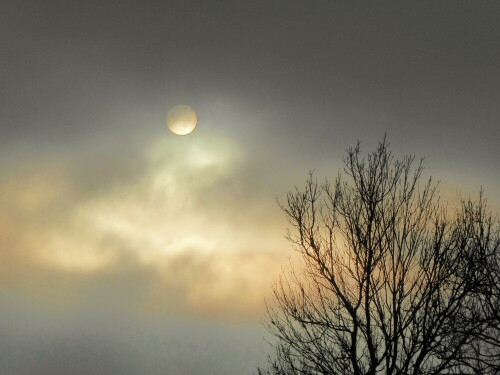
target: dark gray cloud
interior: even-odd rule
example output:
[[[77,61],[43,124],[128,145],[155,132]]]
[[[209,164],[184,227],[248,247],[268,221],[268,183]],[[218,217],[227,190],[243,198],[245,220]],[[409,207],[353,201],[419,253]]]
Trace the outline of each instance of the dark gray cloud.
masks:
[[[263,328],[257,325],[229,326],[220,322],[199,322],[179,317],[175,318],[154,314],[143,316],[129,310],[124,301],[118,302],[114,299],[100,290],[96,290],[92,293],[102,295],[100,310],[86,305],[56,304],[50,305],[29,294],[18,293],[14,295],[2,292],[3,303],[0,307],[0,318],[2,322],[0,346],[2,353],[0,360],[0,371],[6,375],[35,375],[94,374],[98,375],[121,374],[134,374],[231,375],[237,373],[251,373],[256,365],[265,361],[267,346],[262,340]]]
[[[151,130],[155,122],[144,124],[137,112],[150,112],[150,119],[161,119],[170,104],[186,101],[196,104],[216,96],[237,98],[238,105],[254,114],[261,112],[280,113],[282,118],[269,118],[256,131],[268,130],[273,141],[284,135],[294,147],[304,146],[304,153],[340,146],[356,138],[379,138],[385,132],[401,143],[409,136],[426,152],[431,152],[437,143],[442,151],[437,157],[457,156],[465,147],[487,160],[492,158],[497,131],[500,53],[498,47],[500,6],[494,2],[435,2],[367,4],[328,2],[198,2],[194,1],[142,2],[20,2],[9,4],[3,18],[2,43],[7,53],[1,70],[2,92],[2,140],[27,139],[32,143],[80,142],[82,137],[94,138],[106,133],[120,143],[140,120],[142,131]],[[119,113],[126,113],[129,121],[117,121]]]

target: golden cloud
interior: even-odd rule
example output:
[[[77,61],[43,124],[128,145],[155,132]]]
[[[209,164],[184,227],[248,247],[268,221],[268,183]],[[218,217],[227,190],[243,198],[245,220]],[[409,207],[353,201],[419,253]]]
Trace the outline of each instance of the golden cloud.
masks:
[[[158,141],[143,155],[127,155],[140,159],[141,169],[116,177],[115,170],[126,170],[127,158],[103,159],[102,164],[77,158],[69,163],[40,161],[36,164],[16,168],[14,173],[1,175],[0,184],[0,281],[4,287],[28,287],[44,293],[58,289],[75,294],[88,286],[134,270],[144,279],[140,298],[136,301],[143,309],[229,317],[236,320],[261,314],[265,295],[284,258],[278,250],[288,248],[282,238],[283,224],[275,206],[270,215],[269,206],[261,201],[262,194],[257,194],[259,186],[248,186],[244,175],[246,157],[238,145],[223,137],[183,139],[170,137]],[[83,181],[94,176],[93,168],[100,185]],[[103,165],[107,166],[108,174],[103,173]]]

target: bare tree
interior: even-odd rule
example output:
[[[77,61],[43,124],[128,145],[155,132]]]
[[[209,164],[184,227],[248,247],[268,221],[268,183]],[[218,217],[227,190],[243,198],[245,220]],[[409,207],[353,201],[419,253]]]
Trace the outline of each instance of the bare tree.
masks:
[[[474,338],[468,346],[468,350],[461,360],[463,361],[461,368],[464,373],[486,374],[491,373],[500,374],[500,262],[499,237],[498,218],[495,223],[493,216],[487,210],[486,204],[481,193],[479,201],[476,205],[470,201],[463,201],[460,221],[464,227],[469,227],[469,240],[473,243],[471,247],[472,251],[466,257],[470,263],[476,267],[472,292],[469,298],[466,314],[467,319],[483,322],[483,328]],[[460,278],[468,277],[463,269],[458,268],[456,276]]]
[[[488,211],[482,193],[478,201],[464,200],[455,212],[440,203],[436,186],[429,180],[421,185],[422,161],[416,164],[413,156],[407,156],[400,160],[393,157],[384,138],[375,152],[363,157],[359,145],[348,150],[344,162],[345,179],[340,173],[334,183],[319,183],[311,174],[303,190],[296,189],[288,194],[286,203],[281,206],[291,226],[287,236],[301,256],[301,269],[290,267],[273,286],[274,300],[269,306],[265,326],[276,337],[268,370],[259,369],[259,374],[292,375],[340,374],[344,375],[397,374],[498,374],[500,354],[499,335],[499,243],[498,219]]]

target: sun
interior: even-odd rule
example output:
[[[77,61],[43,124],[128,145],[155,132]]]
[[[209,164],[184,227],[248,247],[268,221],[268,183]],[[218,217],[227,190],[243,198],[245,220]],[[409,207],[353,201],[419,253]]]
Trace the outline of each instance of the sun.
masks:
[[[166,118],[167,127],[176,135],[187,135],[191,133],[195,130],[197,126],[198,120],[196,113],[192,107],[185,105],[177,105],[170,110]]]

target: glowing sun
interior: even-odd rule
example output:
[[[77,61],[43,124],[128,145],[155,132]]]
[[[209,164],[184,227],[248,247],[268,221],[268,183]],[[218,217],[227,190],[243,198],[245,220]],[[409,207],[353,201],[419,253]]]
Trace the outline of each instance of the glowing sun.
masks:
[[[195,111],[190,106],[184,105],[177,105],[170,110],[166,118],[166,122],[168,127],[174,134],[181,135],[187,135],[193,132],[197,126],[198,119]]]

